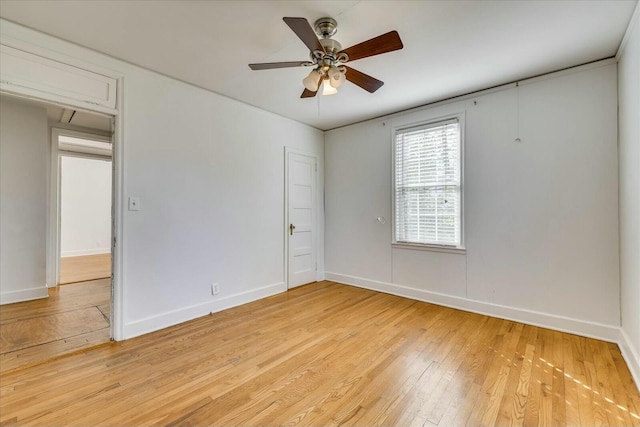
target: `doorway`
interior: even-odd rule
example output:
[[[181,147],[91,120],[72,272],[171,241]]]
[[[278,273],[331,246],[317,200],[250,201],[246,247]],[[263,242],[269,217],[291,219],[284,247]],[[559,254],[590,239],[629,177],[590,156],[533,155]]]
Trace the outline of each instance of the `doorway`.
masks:
[[[58,286],[61,271],[59,260],[74,255],[106,255],[110,259],[113,246],[113,213],[112,206],[114,197],[112,149],[113,142],[114,116],[78,110],[41,101],[3,95],[4,106],[26,116],[16,116],[16,123],[35,123],[39,129],[45,130],[29,143],[31,154],[39,159],[31,166],[42,171],[32,182],[39,189],[37,201],[31,196],[29,210],[42,212],[42,226],[38,229],[36,265],[30,269],[42,271],[40,285],[45,281],[44,295],[3,304],[0,313],[0,372],[6,372],[27,365],[37,364],[59,356],[109,342],[112,336],[112,264],[99,274],[102,278],[88,277],[84,280]],[[109,177],[94,192],[104,192],[101,203],[84,195],[76,205],[103,206],[101,235],[81,236],[89,233],[76,228],[83,221],[76,217],[66,221],[72,225],[65,227],[77,234],[66,244],[61,237],[65,228],[60,214],[65,190],[63,175],[73,175],[79,163],[81,171],[98,172]],[[14,229],[29,230],[31,222],[14,215],[11,225]],[[83,184],[89,184],[92,178],[85,174],[82,182],[67,188],[67,193],[78,193]],[[8,148],[21,146],[19,134],[14,141],[2,141]],[[80,242],[83,238],[92,242],[92,247],[81,247]],[[34,194],[27,187],[24,194]],[[2,229],[12,231],[11,226]],[[6,124],[7,129],[14,128]]]
[[[308,154],[285,148],[286,178],[286,190],[285,199],[287,218],[286,230],[287,274],[287,285],[288,289],[317,281],[317,204],[316,200],[317,184],[317,159],[314,155]]]
[[[58,226],[57,241],[57,273],[56,283],[60,285],[107,278],[111,277],[112,167],[111,142],[106,136],[76,133],[54,128],[52,136],[52,145],[57,141],[58,159],[52,159],[59,166],[53,177],[58,183],[56,222]]]

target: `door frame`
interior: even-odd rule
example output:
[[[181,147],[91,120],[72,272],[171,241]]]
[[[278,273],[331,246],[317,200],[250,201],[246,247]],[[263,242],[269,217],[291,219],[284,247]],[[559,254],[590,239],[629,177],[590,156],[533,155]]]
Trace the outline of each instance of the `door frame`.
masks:
[[[61,243],[61,184],[61,175],[62,171],[61,160],[63,156],[85,158],[112,162],[111,180],[112,196],[110,214],[112,225],[114,212],[113,207],[114,180],[113,179],[114,171],[113,152],[110,156],[93,154],[76,151],[59,150],[59,137],[63,136],[112,143],[113,137],[90,133],[53,127],[51,131],[50,151],[51,155],[50,177],[49,222],[47,241],[47,287],[52,288],[59,285],[60,273]],[[113,226],[111,227],[111,242],[113,242]],[[113,252],[112,243],[109,249]]]
[[[113,78],[116,82],[116,103],[115,108],[60,97],[52,93],[42,92],[26,94],[22,93],[15,93],[5,88],[0,89],[0,93],[20,99],[42,102],[62,107],[96,113],[108,114],[113,117],[112,133],[112,162],[113,166],[112,203],[112,258],[110,335],[112,340],[119,341],[125,339],[124,330],[124,308],[123,255],[120,242],[123,242],[123,226],[124,206],[123,199],[124,189],[123,185],[124,177],[123,165],[124,161],[124,151],[121,146],[124,139],[124,128],[122,112],[124,105],[124,88],[125,78],[123,74],[109,70],[99,69],[93,70],[97,66],[78,63],[67,56],[61,57],[47,50],[47,57],[63,63],[94,71]],[[45,259],[45,278],[48,283],[51,266],[49,265],[51,241],[46,241],[45,246],[47,253]],[[46,236],[49,240],[51,209],[51,194],[47,194],[47,225]],[[33,44],[25,44],[24,50],[31,52]],[[50,170],[52,162],[48,161],[45,167]],[[46,192],[50,193],[50,183],[48,183]],[[47,178],[51,176],[51,171],[47,170]]]
[[[315,238],[314,247],[316,262],[316,281],[319,280],[318,261],[318,250],[319,246],[318,229],[318,219],[320,211],[320,198],[317,193],[319,188],[318,177],[318,155],[315,153],[288,146],[284,146],[284,220],[283,229],[284,243],[283,270],[284,282],[287,290],[291,289],[289,281],[289,189],[289,160],[290,154],[296,154],[310,157],[315,159],[315,187],[316,194],[314,194],[315,206],[316,211],[314,224],[312,226],[312,232]]]

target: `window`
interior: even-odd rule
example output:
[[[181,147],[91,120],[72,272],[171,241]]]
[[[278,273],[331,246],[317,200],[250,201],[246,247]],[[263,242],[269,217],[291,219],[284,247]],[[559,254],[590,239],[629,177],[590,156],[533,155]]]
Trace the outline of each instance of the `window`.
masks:
[[[449,119],[397,130],[395,136],[395,200],[394,243],[402,243],[462,248],[462,156],[461,117],[457,116]]]

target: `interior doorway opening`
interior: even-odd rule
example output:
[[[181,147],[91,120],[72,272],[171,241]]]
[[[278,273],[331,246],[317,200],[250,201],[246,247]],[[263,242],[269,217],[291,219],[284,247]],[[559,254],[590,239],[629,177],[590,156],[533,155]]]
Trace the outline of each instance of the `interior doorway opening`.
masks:
[[[55,281],[56,285],[111,278],[112,207],[112,156],[111,143],[108,137],[53,129],[52,144],[57,144],[58,158],[53,160],[57,165],[57,170],[51,178],[57,180],[57,204],[56,221],[59,230],[54,237],[57,241],[56,274]]]
[[[111,159],[97,159],[71,155],[61,155],[60,214],[60,261],[58,285],[110,278],[111,273]]]
[[[113,335],[113,280],[111,256],[114,249],[115,197],[113,150],[115,119],[112,115],[77,109],[43,101],[2,94],[3,111],[12,117],[2,123],[3,138],[1,147],[4,160],[2,171],[3,189],[2,207],[13,216],[3,216],[2,238],[3,256],[15,252],[25,253],[24,239],[29,238],[28,256],[22,256],[20,264],[3,262],[2,293],[2,307],[0,314],[0,369],[2,373],[109,342]],[[75,256],[106,255],[109,264],[97,276],[61,281],[60,261]],[[99,216],[99,224],[95,235],[82,226]],[[36,280],[19,280],[22,273],[32,275]],[[77,207],[94,209],[83,213]],[[66,196],[75,196],[75,200],[68,201]],[[101,182],[96,182],[96,176],[102,176]],[[21,290],[22,283],[31,286]]]

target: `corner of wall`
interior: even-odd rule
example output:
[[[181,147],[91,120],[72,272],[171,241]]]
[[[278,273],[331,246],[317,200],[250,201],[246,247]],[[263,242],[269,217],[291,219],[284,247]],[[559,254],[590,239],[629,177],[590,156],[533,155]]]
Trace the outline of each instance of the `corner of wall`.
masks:
[[[629,338],[624,329],[620,328],[620,338],[618,342],[619,347],[622,355],[626,363],[635,382],[635,385],[640,393],[640,356],[634,349]]]
[[[635,26],[638,21],[640,14],[640,1],[637,3],[631,18],[627,27],[625,33],[616,53],[615,57],[617,61],[619,61],[632,33]]]
[[[638,212],[640,212],[640,198],[637,191],[640,180],[638,169],[638,160],[640,152],[640,125],[636,119],[640,111],[640,106],[637,95],[640,85],[639,63],[640,59],[640,3],[637,4],[615,58],[618,62],[618,124],[619,202],[620,286],[620,299],[621,321],[619,347],[635,381],[637,387],[640,391],[640,270],[637,261],[640,251],[640,238],[634,230],[638,229]]]

